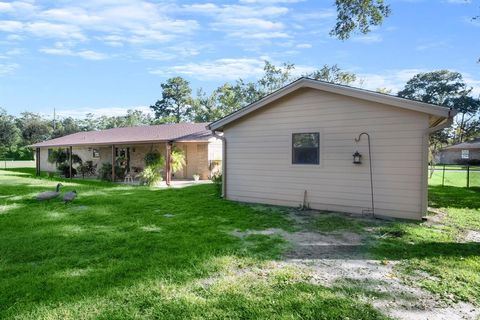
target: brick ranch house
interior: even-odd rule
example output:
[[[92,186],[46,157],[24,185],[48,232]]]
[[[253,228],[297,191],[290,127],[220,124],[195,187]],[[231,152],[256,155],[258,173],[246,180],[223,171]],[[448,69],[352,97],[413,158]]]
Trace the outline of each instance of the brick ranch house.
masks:
[[[98,131],[79,132],[58,138],[49,140],[32,145],[35,150],[36,169],[38,175],[42,171],[53,172],[57,170],[54,164],[48,162],[48,155],[52,150],[60,148],[66,149],[80,157],[83,162],[92,161],[99,169],[103,163],[112,163],[112,159],[122,157],[126,158],[126,171],[136,168],[141,170],[145,167],[144,156],[151,151],[157,151],[165,157],[167,164],[173,147],[178,148],[184,152],[186,164],[180,172],[172,173],[168,165],[164,171],[165,179],[168,185],[171,179],[192,179],[195,174],[200,175],[200,179],[209,179],[213,173],[221,169],[222,142],[212,135],[210,131],[206,130],[207,123],[179,123],[148,126],[117,128]],[[114,166],[112,166],[112,180],[115,176]]]

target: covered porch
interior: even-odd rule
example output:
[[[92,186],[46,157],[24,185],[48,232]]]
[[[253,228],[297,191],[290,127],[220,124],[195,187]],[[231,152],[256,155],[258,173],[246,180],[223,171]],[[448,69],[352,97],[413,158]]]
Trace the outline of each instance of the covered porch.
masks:
[[[220,161],[210,160],[209,141],[182,142],[166,141],[160,141],[152,143],[120,143],[107,145],[103,144],[67,145],[52,147],[36,147],[36,172],[38,176],[41,171],[54,172],[58,171],[56,165],[49,162],[48,158],[52,150],[59,149],[66,150],[69,173],[71,180],[75,175],[79,165],[75,163],[76,155],[80,158],[82,163],[91,162],[92,167],[95,168],[95,174],[88,177],[98,176],[99,170],[106,164],[110,164],[110,180],[114,182],[121,182],[135,184],[140,183],[140,176],[145,167],[145,156],[150,152],[158,153],[164,158],[165,165],[162,170],[163,184],[167,186],[182,186],[187,181],[192,181],[196,178],[201,181],[210,179],[212,172],[220,171]],[[173,172],[172,167],[172,153],[174,149],[183,152],[185,164],[180,170]],[[178,183],[171,183],[178,180]],[[77,173],[77,177],[82,176]]]

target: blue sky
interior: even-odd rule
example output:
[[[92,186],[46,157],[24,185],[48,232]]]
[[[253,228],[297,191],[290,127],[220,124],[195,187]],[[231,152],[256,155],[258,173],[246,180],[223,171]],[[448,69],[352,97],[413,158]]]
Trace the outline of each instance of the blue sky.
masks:
[[[14,115],[26,110],[50,115],[55,107],[60,115],[81,116],[88,112],[111,115],[122,114],[127,108],[143,108],[154,103],[160,95],[160,84],[168,78],[179,75],[189,80],[194,89],[201,87],[208,90],[239,77],[252,80],[262,72],[263,60],[267,59],[275,63],[288,62],[295,63],[300,72],[318,68],[325,64],[337,64],[344,69],[357,73],[361,80],[355,85],[370,89],[386,87],[396,91],[415,73],[445,68],[461,72],[476,94],[480,94],[480,45],[479,41],[480,23],[471,20],[472,16],[480,14],[480,1],[450,0],[434,1],[408,0],[388,0],[393,12],[383,25],[367,35],[356,35],[346,41],[340,41],[328,35],[335,22],[334,0],[310,0],[152,1],[117,0],[49,1],[22,0],[18,1],[0,2],[0,106]]]

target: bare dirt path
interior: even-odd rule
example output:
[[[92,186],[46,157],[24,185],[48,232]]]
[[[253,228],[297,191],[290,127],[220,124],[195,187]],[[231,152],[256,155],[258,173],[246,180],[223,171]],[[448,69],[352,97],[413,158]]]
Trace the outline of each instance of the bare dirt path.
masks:
[[[480,315],[480,309],[468,303],[447,303],[432,293],[414,285],[412,281],[407,282],[396,272],[395,267],[400,261],[381,261],[372,259],[366,249],[368,239],[367,235],[350,231],[336,232],[317,232],[308,227],[313,217],[322,213],[311,211],[305,212],[291,210],[292,219],[299,226],[299,230],[294,232],[288,232],[281,229],[249,230],[241,232],[237,230],[231,234],[241,238],[253,234],[280,236],[287,240],[291,247],[285,254],[283,260],[274,263],[275,268],[294,267],[308,274],[311,282],[332,288],[337,288],[341,292],[357,296],[360,300],[368,302],[385,314],[397,319],[427,319],[431,320],[448,319],[477,319]],[[418,277],[425,277],[429,275],[420,273]]]

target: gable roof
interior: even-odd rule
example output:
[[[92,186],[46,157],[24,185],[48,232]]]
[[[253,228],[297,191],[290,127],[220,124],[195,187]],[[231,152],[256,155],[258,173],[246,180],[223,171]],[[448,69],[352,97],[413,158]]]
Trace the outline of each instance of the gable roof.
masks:
[[[30,147],[52,147],[69,146],[92,145],[106,145],[117,144],[140,143],[165,142],[170,141],[184,142],[191,141],[206,141],[213,136],[210,131],[206,130],[207,123],[179,123],[177,124],[168,124],[147,126],[116,128],[98,131],[94,131],[80,132],[42,142],[33,145]]]
[[[478,138],[471,141],[469,141],[453,145],[444,148],[444,150],[453,149],[480,149],[480,138]]]
[[[306,78],[301,78],[249,105],[230,114],[223,118],[213,122],[207,126],[211,130],[216,130],[220,129],[225,125],[234,121],[256,110],[289,94],[302,88],[309,88],[332,93],[364,100],[383,104],[404,109],[411,110],[428,114],[442,118],[447,118],[455,115],[456,111],[448,108],[390,95],[353,87],[322,81]]]

